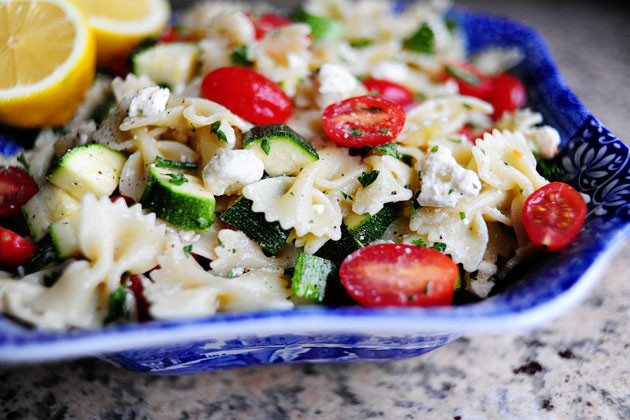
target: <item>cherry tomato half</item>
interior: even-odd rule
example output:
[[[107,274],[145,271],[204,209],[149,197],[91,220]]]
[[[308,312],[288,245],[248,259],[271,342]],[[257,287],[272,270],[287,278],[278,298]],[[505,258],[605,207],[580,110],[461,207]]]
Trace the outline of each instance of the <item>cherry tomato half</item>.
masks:
[[[494,112],[492,118],[496,120],[502,116],[505,111],[513,111],[525,105],[526,99],[526,91],[524,86],[518,78],[510,74],[504,73],[493,78],[492,83],[492,91],[488,99],[494,108]]]
[[[568,245],[576,236],[580,230],[586,217],[587,207],[583,197],[570,185],[560,182],[554,182],[546,185],[531,194],[525,202],[523,212],[523,221],[525,229],[533,245],[541,248],[546,251],[555,251]]]
[[[204,97],[226,107],[239,116],[251,122],[261,125],[283,123],[291,116],[293,109],[291,101],[280,87],[280,86],[264,76],[248,68],[236,66],[218,68],[207,74],[203,80],[201,90]]]
[[[273,14],[268,13],[259,15],[252,15],[248,13],[246,15],[248,16],[254,25],[256,39],[258,40],[262,38],[269,32],[273,30],[281,27],[286,26],[292,23],[292,21],[284,17]]]
[[[404,107],[414,101],[414,96],[412,92],[405,87],[397,83],[387,80],[370,78],[363,81],[363,84],[371,94],[377,94],[374,95],[398,104]]]
[[[487,100],[492,92],[493,85],[491,79],[483,74],[473,65],[469,63],[461,63],[454,65],[449,65],[445,66],[443,72],[437,78],[444,82],[448,80],[453,80],[458,84],[460,95],[473,96],[485,100]]]
[[[22,265],[31,258],[35,251],[35,246],[21,236],[10,230],[0,227],[0,266],[11,268],[14,268]]]
[[[22,207],[31,197],[37,193],[38,187],[34,180],[25,170],[15,167],[0,167],[0,219],[3,218],[18,215]]]
[[[351,147],[374,146],[389,143],[398,135],[404,126],[406,115],[401,106],[382,98],[367,95],[348,99],[329,105],[324,111],[322,117],[323,127],[328,137],[338,143]]]
[[[459,274],[458,266],[447,256],[434,249],[412,245],[392,244],[378,244],[361,248],[351,254],[343,261],[339,271],[341,282],[351,297],[360,304],[366,306],[424,306],[447,305],[451,303]]]
[[[127,276],[122,276],[121,281],[122,285],[126,284],[128,279],[130,284],[127,287],[133,294],[135,298],[138,318],[139,322],[145,321],[151,319],[149,312],[149,303],[144,295],[144,287],[142,281],[142,276],[135,274],[131,274]]]

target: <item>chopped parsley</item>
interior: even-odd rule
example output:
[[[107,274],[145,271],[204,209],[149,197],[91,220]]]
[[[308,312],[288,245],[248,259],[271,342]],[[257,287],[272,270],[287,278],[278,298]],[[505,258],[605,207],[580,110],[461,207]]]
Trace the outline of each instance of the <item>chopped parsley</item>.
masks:
[[[418,170],[418,181],[421,182],[422,182],[423,176],[423,172],[422,170]]]
[[[234,276],[233,272],[231,271],[227,274],[227,278],[232,279]]]
[[[464,82],[478,87],[481,83],[479,77],[472,73],[460,68],[454,66],[448,65],[445,68],[445,72]]]
[[[253,65],[253,60],[250,59],[251,55],[250,49],[247,45],[243,44],[236,47],[233,52],[231,56],[231,60],[233,65],[243,66],[248,67]]]
[[[461,220],[464,220],[466,217],[466,213],[464,212],[460,212],[459,215]]]
[[[419,191],[411,198],[412,214],[411,218],[414,218],[418,212],[419,211],[424,207],[418,203],[417,199],[421,192],[422,191]]]
[[[436,153],[438,151],[439,147],[440,146],[436,145],[432,147],[431,152],[432,153]]]
[[[449,138],[448,141],[458,144],[462,143],[462,140],[461,139]]]
[[[183,251],[185,255],[187,258],[190,257],[192,250],[192,244],[190,244],[183,247]]]
[[[348,200],[353,201],[353,196],[346,193],[342,191],[341,192],[341,193],[344,198],[344,199]]]
[[[453,193],[454,191],[454,189],[449,189],[448,194],[449,195]]]
[[[381,129],[379,129],[379,133],[384,134],[388,134],[390,133],[389,129],[385,128]]]
[[[468,110],[471,110],[472,108],[472,106],[470,104],[466,103],[462,103],[462,105],[461,103],[462,107]]]
[[[436,242],[430,247],[440,252],[444,252],[446,248],[446,244],[441,242]]]
[[[20,153],[18,157],[17,158],[18,162],[22,165],[28,174],[30,175],[30,167],[28,163],[24,154],[25,153]]]
[[[221,124],[221,122],[219,121],[215,121],[211,126],[211,132],[217,135],[218,139],[225,142],[225,143],[229,143],[228,142],[227,138],[224,132],[219,128]]]
[[[444,18],[444,22],[447,29],[450,33],[453,33],[458,27],[458,23],[456,19],[451,16],[447,16]]]
[[[363,188],[366,188],[374,182],[378,177],[380,173],[380,171],[376,170],[368,172],[364,172],[360,175],[358,179],[361,184]]]
[[[124,319],[129,320],[130,315],[126,305],[127,292],[127,287],[131,285],[130,276],[126,276],[124,282],[120,284],[116,290],[109,296],[109,309],[108,314],[104,321],[105,325]]]
[[[161,157],[157,156],[154,163],[156,167],[160,167],[177,169],[188,170],[194,170],[198,169],[198,164],[193,162],[183,162],[168,160]]]
[[[402,156],[400,154],[397,149],[399,144],[395,143],[388,143],[386,144],[372,147],[372,149],[377,151],[384,155],[392,156],[393,157],[397,159],[401,159]]]
[[[270,143],[269,139],[265,138],[261,141],[261,148],[266,155],[269,155],[270,149]]]
[[[411,302],[416,300],[417,299],[417,295],[409,295],[408,297],[408,301],[410,301]]]
[[[356,128],[352,128],[349,132],[350,135],[355,136],[362,136],[363,134],[360,130]]]
[[[412,36],[404,40],[403,45],[404,48],[420,54],[435,54],[435,36],[432,29],[425,21]]]
[[[352,48],[356,48],[358,49],[366,47],[370,45],[374,42],[374,40],[367,38],[357,38],[349,40],[349,43]]]
[[[401,156],[401,160],[404,161],[402,162],[409,166],[413,166],[413,157],[405,154]]]
[[[180,186],[178,185],[182,185],[187,182],[188,182],[188,180],[185,175],[181,173],[176,173],[178,174],[165,174],[172,179],[169,180],[170,183]]]
[[[543,177],[552,182],[559,181],[563,181],[566,175],[565,170],[555,163],[551,161],[547,160],[539,160],[537,163],[537,170]]]
[[[426,99],[426,95],[424,93],[420,92],[416,92],[415,97],[416,100],[420,101],[424,101]]]
[[[411,242],[412,244],[417,246],[426,247],[427,245],[425,241],[421,238],[420,238],[416,240]]]

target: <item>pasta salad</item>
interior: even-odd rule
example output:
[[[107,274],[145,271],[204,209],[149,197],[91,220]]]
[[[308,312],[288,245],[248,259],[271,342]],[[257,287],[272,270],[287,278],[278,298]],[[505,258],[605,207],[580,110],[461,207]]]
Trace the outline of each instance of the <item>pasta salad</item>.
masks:
[[[60,129],[42,128],[32,149],[0,163],[0,188],[12,192],[0,197],[0,220],[16,224],[0,230],[0,312],[44,329],[91,328],[118,322],[209,316],[221,311],[286,310],[301,305],[433,306],[484,299],[515,265],[539,251],[556,251],[571,242],[581,228],[586,212],[585,199],[569,185],[557,181],[559,169],[549,163],[557,153],[561,138],[554,128],[544,124],[542,115],[526,107],[526,92],[520,80],[509,72],[523,57],[517,49],[494,49],[466,58],[464,36],[447,13],[449,4],[439,1],[415,3],[398,14],[387,1],[311,0],[289,13],[231,1],[200,3],[180,17],[179,25],[141,42],[129,54],[97,76],[73,119]],[[28,229],[21,234],[16,220],[23,216]]]

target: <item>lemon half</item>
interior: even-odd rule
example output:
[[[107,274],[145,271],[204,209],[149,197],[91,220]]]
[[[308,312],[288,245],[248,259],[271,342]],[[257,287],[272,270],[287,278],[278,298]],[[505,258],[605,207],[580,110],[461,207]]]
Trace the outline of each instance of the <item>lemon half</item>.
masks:
[[[170,6],[167,0],[75,0],[89,16],[89,24],[95,32],[97,41],[98,64],[104,66],[110,63],[113,59],[126,56],[137,43],[146,37],[158,34],[166,25],[170,17]]]
[[[69,120],[84,97],[94,78],[96,57],[94,36],[89,28],[86,17],[81,10],[66,0],[3,0],[0,4],[0,104],[0,122],[25,127],[63,124]]]

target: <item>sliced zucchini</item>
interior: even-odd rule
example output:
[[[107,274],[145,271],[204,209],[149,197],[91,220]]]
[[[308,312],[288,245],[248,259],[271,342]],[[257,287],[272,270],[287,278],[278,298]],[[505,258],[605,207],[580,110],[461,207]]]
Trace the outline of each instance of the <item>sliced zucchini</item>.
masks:
[[[77,255],[79,252],[77,237],[78,226],[79,220],[78,213],[75,214],[67,218],[62,219],[53,223],[49,227],[49,232],[57,259],[65,259]]]
[[[243,135],[243,148],[252,150],[256,155],[265,165],[265,172],[271,176],[287,175],[291,175],[296,173],[306,165],[319,159],[317,152],[309,141],[284,124],[272,124],[255,127]]]
[[[52,223],[72,215],[80,210],[80,203],[65,191],[51,184],[47,184],[22,207],[22,211],[30,231],[36,241],[41,240],[48,232],[49,225]]]
[[[263,213],[257,213],[252,210],[252,206],[253,202],[247,198],[241,197],[221,214],[220,219],[230,226],[242,232],[249,238],[260,245],[266,252],[273,255],[277,254],[285,244],[288,236],[288,232],[282,229],[278,222],[267,222]]]
[[[308,24],[311,28],[314,43],[337,41],[341,39],[343,35],[344,29],[343,23],[335,19],[311,14],[301,7],[298,7],[292,11],[289,16],[292,20]]]
[[[152,165],[149,169],[148,180],[140,202],[145,207],[156,213],[157,217],[177,227],[200,232],[210,230],[215,218],[214,208],[216,203],[213,195],[203,188],[201,180],[197,177],[185,174],[166,168],[159,168]]]
[[[307,254],[301,251],[297,255],[291,287],[291,291],[294,296],[298,296],[302,298],[319,302],[323,301],[325,296],[328,279],[336,272],[336,265],[327,259]]]
[[[63,189],[79,201],[86,193],[94,193],[98,198],[111,195],[118,186],[122,168],[127,158],[124,154],[97,143],[95,143],[70,149],[62,156],[53,170],[49,173],[48,178],[51,183]]]
[[[199,49],[196,44],[177,42],[174,43],[160,44],[150,47],[136,54],[132,57],[133,69],[134,73],[139,76],[143,74],[147,75],[151,80],[160,85],[166,85],[175,90],[189,81],[194,74],[199,54]]]
[[[328,259],[336,263],[340,263],[346,256],[360,248],[382,237],[384,233],[389,226],[397,217],[399,208],[395,203],[387,203],[379,212],[372,216],[368,215],[362,215],[350,214],[344,218],[344,222],[341,227],[342,235],[340,240],[336,241],[329,241],[315,254],[321,257]]]

